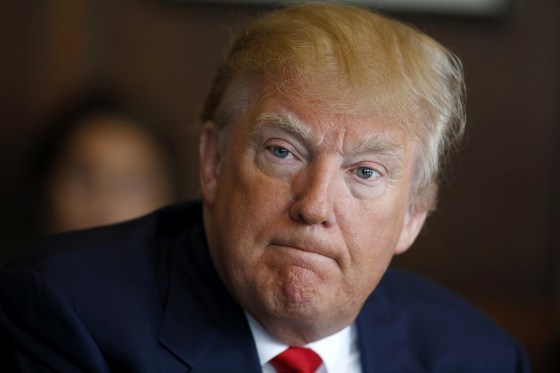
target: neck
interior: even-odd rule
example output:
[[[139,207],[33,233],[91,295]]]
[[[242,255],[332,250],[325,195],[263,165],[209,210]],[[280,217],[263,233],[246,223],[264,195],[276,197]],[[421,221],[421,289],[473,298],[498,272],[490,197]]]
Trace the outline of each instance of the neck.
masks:
[[[298,347],[302,347],[311,343],[328,337],[337,333],[348,326],[354,321],[355,317],[350,318],[344,322],[337,321],[337,323],[326,321],[323,322],[318,319],[310,320],[288,320],[284,318],[280,319],[260,319],[251,314],[253,318],[257,321],[264,331],[279,341],[289,346]]]

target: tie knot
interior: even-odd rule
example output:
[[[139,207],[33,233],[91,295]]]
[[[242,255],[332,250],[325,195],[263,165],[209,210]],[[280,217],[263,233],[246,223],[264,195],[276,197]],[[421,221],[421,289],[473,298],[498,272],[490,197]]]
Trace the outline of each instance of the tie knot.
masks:
[[[322,360],[320,356],[312,350],[308,348],[290,347],[272,359],[271,358],[270,363],[278,373],[314,373],[322,363]]]

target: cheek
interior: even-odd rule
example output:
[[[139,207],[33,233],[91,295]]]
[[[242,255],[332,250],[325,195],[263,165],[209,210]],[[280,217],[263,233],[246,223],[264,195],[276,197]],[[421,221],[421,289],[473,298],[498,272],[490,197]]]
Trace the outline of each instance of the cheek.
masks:
[[[228,247],[227,252],[220,256],[227,256],[239,266],[251,265],[251,260],[261,252],[260,248],[266,243],[267,234],[282,217],[286,204],[285,192],[287,188],[278,180],[272,180],[253,166],[252,159],[247,156],[242,158],[237,157],[237,162],[228,162],[222,165],[216,196],[214,209],[215,225],[218,232],[219,246]],[[228,159],[232,159],[231,154]]]
[[[229,206],[231,213],[241,216],[245,222],[249,219],[256,222],[273,216],[286,208],[287,203],[290,198],[290,185],[289,180],[274,177],[266,174],[255,165],[254,155],[250,152],[237,162],[230,162],[224,166],[219,188],[220,199]],[[242,214],[243,211],[246,215]]]
[[[397,209],[378,204],[377,206],[368,207],[361,205],[348,210],[353,212],[338,222],[348,248],[349,262],[355,277],[363,277],[362,281],[370,282],[380,278],[392,259],[401,231],[404,213]]]

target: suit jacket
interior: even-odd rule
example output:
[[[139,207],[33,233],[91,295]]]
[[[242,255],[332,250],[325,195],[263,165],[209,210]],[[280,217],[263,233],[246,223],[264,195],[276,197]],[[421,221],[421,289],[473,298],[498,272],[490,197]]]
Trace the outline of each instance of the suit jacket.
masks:
[[[48,371],[63,372],[260,372],[260,367],[254,342],[243,311],[223,286],[211,262],[201,221],[200,203],[189,203],[166,208],[138,220],[117,225],[60,235],[52,238],[25,256],[4,267],[0,272],[0,338],[5,345],[0,351],[0,370],[34,372]],[[356,321],[363,372],[528,372],[524,351],[512,339],[467,304],[427,281],[401,271],[390,269],[364,306]]]

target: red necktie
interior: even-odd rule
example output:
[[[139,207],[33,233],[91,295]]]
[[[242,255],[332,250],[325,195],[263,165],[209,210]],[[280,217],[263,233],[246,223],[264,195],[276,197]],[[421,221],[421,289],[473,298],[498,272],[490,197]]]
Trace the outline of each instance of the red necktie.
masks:
[[[308,348],[290,347],[269,361],[270,363],[278,373],[314,373],[322,363],[322,360],[320,356],[312,350]]]

